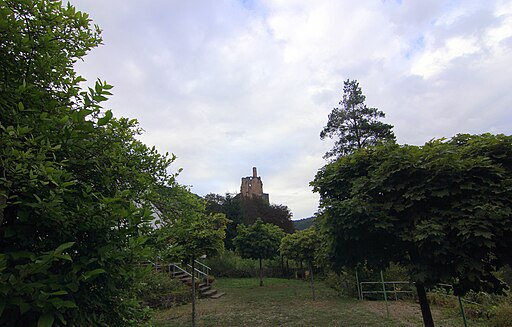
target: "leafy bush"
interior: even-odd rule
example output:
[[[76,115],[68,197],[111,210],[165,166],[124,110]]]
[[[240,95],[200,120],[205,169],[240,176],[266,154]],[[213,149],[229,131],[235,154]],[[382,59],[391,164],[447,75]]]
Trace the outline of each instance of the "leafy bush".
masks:
[[[454,308],[454,309],[459,307],[457,297],[453,296],[453,291],[451,288],[449,289],[439,287],[431,289],[427,294],[427,297],[430,304],[441,306],[448,308]]]
[[[257,277],[259,268],[257,260],[248,259],[244,259],[231,251],[225,251],[222,255],[216,256],[205,260],[205,264],[212,268],[212,274],[217,277],[242,278]],[[282,270],[280,259],[278,258],[272,259],[264,260],[264,275],[268,277],[283,277],[283,268]]]
[[[166,171],[174,158],[159,153],[136,139],[140,132],[136,120],[113,117],[111,110],[102,110],[101,104],[110,94],[111,85],[99,81],[87,91],[82,92],[79,83],[85,80],[74,72],[74,64],[90,50],[101,43],[100,28],[93,26],[88,15],[58,1],[18,0],[0,0],[1,61],[0,82],[0,272],[0,326],[139,326],[149,319],[147,310],[140,305],[135,289],[141,275],[133,267],[148,254],[146,243],[151,223],[155,190],[174,183],[174,177]]]
[[[347,296],[351,297],[356,298],[358,297],[356,281],[354,273],[351,271],[344,271],[337,275],[335,272],[330,271],[325,275],[324,282],[326,285],[336,290],[339,296]]]
[[[324,280],[328,286],[336,290],[340,296],[347,296],[355,298],[358,298],[358,294],[355,273],[355,269],[344,269],[341,273],[337,274],[331,271],[327,272]],[[409,279],[405,269],[401,266],[396,264],[392,264],[383,272],[385,281],[408,281]],[[358,269],[359,282],[380,282],[380,271],[376,271],[368,268],[365,266],[360,266]],[[364,298],[369,298],[382,299],[382,293],[372,296],[367,294]],[[378,291],[382,290],[381,284],[374,284],[376,285],[372,288]],[[391,286],[387,285],[387,290],[391,293]]]
[[[138,293],[140,298],[144,304],[152,308],[166,308],[191,302],[192,299],[190,289],[177,279],[172,278],[168,273],[151,270],[139,287]]]
[[[491,319],[490,322],[490,326],[493,327],[512,327],[512,305],[509,303],[504,303],[494,309],[494,315]]]
[[[243,259],[231,251],[225,251],[222,255],[207,259],[206,264],[212,268],[212,274],[217,277],[243,278],[244,277],[257,277],[258,271],[258,266],[256,260],[247,259]]]

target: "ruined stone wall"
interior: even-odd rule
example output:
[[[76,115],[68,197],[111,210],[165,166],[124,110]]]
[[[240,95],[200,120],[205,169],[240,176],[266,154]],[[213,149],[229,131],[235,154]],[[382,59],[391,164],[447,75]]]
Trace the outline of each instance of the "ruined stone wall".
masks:
[[[256,167],[253,167],[253,175],[249,177],[243,177],[241,180],[241,185],[240,192],[243,197],[262,197],[269,204],[269,198],[268,194],[263,193],[263,185],[261,177],[257,176],[257,172]]]

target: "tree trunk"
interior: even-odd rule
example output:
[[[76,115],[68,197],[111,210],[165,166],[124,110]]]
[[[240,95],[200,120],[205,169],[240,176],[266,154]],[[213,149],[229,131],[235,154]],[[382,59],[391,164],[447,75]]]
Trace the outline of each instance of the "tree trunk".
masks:
[[[193,254],[192,256],[192,260],[191,264],[192,268],[192,327],[195,327],[195,306],[196,294],[195,275],[195,258]]]
[[[7,201],[7,197],[1,194],[0,195],[0,226],[1,228],[4,218],[4,210],[6,206]]]
[[[262,264],[262,260],[260,257],[259,262],[259,272],[260,282],[260,286],[263,286],[263,279]]]
[[[286,259],[286,268],[287,278],[290,279],[290,274],[291,276],[289,269],[289,261],[290,260]]]
[[[317,300],[316,299],[315,294],[314,282],[313,275],[313,271],[311,261],[309,261],[308,264],[309,264],[310,280],[312,292],[313,301]]]
[[[423,284],[419,283],[415,283],[416,288],[420,304],[423,319],[424,325],[426,327],[434,327],[434,324],[430,308],[426,294],[425,288]]]

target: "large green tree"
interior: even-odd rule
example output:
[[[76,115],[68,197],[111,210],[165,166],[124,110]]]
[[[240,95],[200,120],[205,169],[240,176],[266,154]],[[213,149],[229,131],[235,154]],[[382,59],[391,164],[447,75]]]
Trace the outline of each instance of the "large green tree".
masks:
[[[385,117],[384,112],[374,108],[368,108],[364,102],[366,98],[361,89],[357,80],[348,80],[344,82],[343,92],[343,98],[339,103],[340,107],[334,107],[328,117],[328,121],[326,125],[320,133],[320,138],[324,139],[327,137],[335,139],[335,143],[332,149],[324,155],[325,159],[336,158],[349,154],[360,148],[374,145],[381,141],[394,141],[395,137],[392,130],[393,126],[379,121],[380,119]]]
[[[292,214],[289,208],[285,205],[271,204],[266,203],[263,199],[257,197],[251,198],[245,198],[239,195],[226,194],[225,196],[211,193],[205,196],[206,204],[206,211],[209,213],[223,213],[230,220],[227,226],[225,244],[226,248],[234,251],[235,247],[233,240],[237,234],[237,226],[240,224],[251,225],[260,217],[263,222],[273,224],[283,229],[286,233],[290,233],[294,231],[294,226],[292,220]]]
[[[220,213],[224,214],[227,218],[229,220],[226,228],[225,249],[234,250],[235,248],[233,241],[237,234],[237,225],[244,223],[241,207],[240,197],[234,196],[228,193],[224,196],[211,193],[205,196],[206,206],[206,212],[211,214]]]
[[[313,183],[314,189],[321,197],[321,216],[320,221],[330,249],[330,257],[335,267],[352,266],[365,262],[372,268],[383,269],[391,262],[396,262],[406,267],[417,288],[424,320],[426,326],[434,326],[426,298],[425,289],[442,282],[453,284],[456,295],[463,295],[470,290],[501,293],[505,286],[494,273],[504,265],[512,263],[510,249],[512,245],[512,136],[483,134],[485,135],[459,135],[449,140],[437,140],[429,142],[423,146],[414,146],[389,144],[361,150],[327,165],[319,171]]]
[[[263,223],[262,219],[257,219],[255,223],[249,227],[242,224],[238,226],[238,233],[234,240],[237,251],[242,258],[255,259],[259,260],[259,270],[260,286],[264,286],[263,285],[262,259],[270,259],[277,255],[281,240],[284,236],[284,232],[278,227],[272,224]]]
[[[136,265],[145,255],[145,245],[151,226],[153,200],[157,190],[166,185],[175,185],[174,176],[166,172],[174,157],[160,154],[135,138],[140,131],[135,120],[113,117],[111,112],[102,109],[101,104],[110,94],[111,85],[99,81],[85,93],[78,85],[83,80],[73,69],[73,64],[101,42],[99,28],[93,27],[87,14],[75,10],[71,5],[63,6],[60,1],[2,0],[0,4],[0,174],[0,326],[82,326],[103,325],[116,326],[139,325],[146,317],[136,298],[135,287],[139,280]]]

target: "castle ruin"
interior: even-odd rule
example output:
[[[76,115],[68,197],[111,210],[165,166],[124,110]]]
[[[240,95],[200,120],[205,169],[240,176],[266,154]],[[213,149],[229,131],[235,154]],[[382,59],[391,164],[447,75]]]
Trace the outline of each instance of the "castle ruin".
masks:
[[[263,185],[261,177],[257,176],[257,168],[253,166],[253,175],[246,177],[242,177],[241,181],[241,185],[240,192],[241,196],[249,198],[258,197],[262,198],[269,205],[269,193],[263,193]]]

